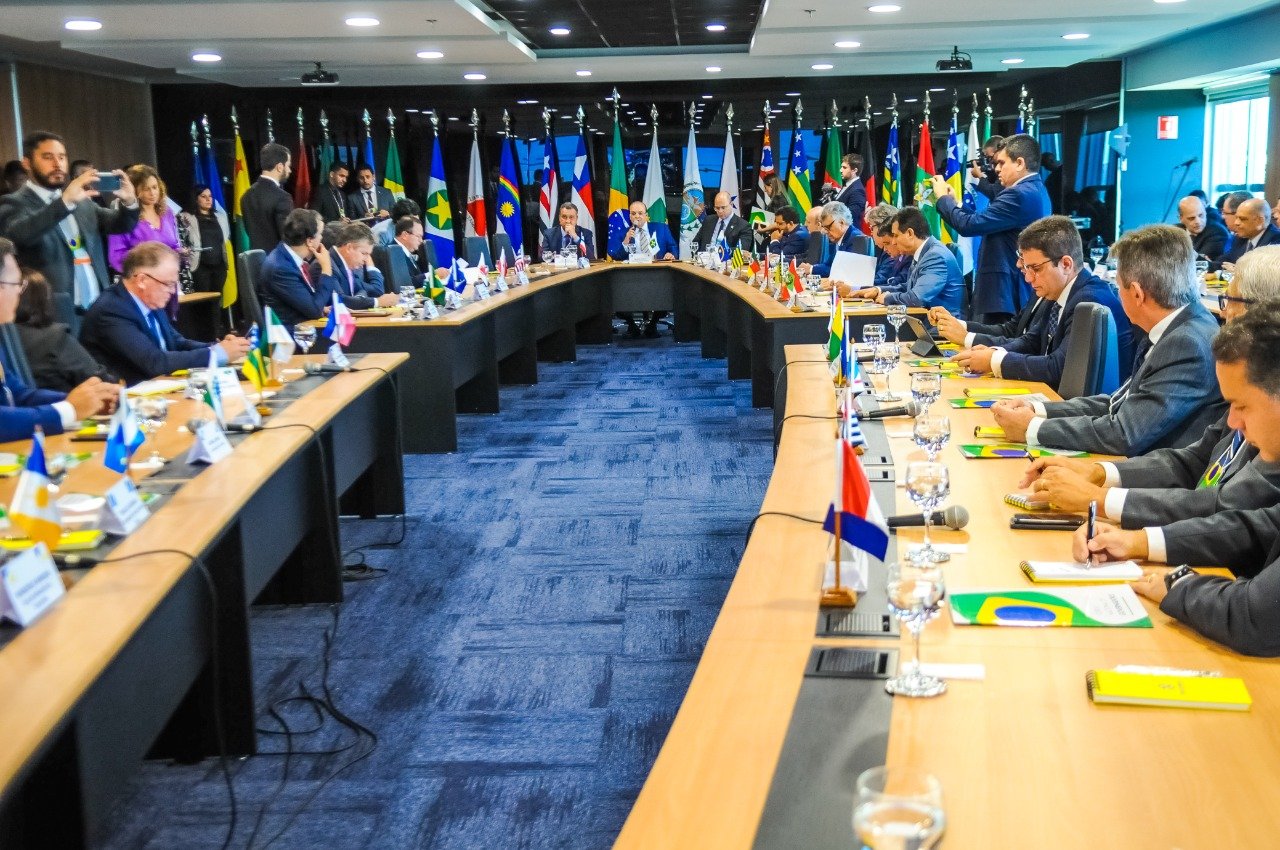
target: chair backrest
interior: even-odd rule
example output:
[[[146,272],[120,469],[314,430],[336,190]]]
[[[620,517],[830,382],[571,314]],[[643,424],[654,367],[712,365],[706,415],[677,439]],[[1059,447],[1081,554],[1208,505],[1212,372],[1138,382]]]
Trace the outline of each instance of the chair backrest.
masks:
[[[263,315],[259,295],[259,281],[261,269],[265,259],[265,252],[260,249],[253,249],[236,255],[236,267],[238,296],[237,303],[238,311],[245,323],[257,323],[261,329],[263,325]]]
[[[504,233],[498,233],[493,236],[494,244],[494,251],[497,256],[505,257],[509,267],[513,266],[515,261],[514,251],[509,234]]]
[[[466,258],[469,264],[473,266],[477,265],[482,257],[487,267],[493,267],[492,255],[486,237],[474,236],[466,238],[465,244],[466,252]]]
[[[861,234],[854,237],[852,241],[853,247],[853,252],[865,255],[873,255],[872,247],[872,243],[869,237],[864,234]]]
[[[0,347],[3,347],[9,367],[17,372],[20,379],[28,388],[36,386],[16,325],[12,322],[0,323]]]
[[[802,261],[812,265],[824,262],[826,252],[826,246],[830,244],[824,233],[819,232],[810,234],[807,250]]]
[[[425,257],[427,261],[432,269],[438,268],[439,264],[434,243],[429,239],[425,239],[422,245],[422,249],[425,253]]]
[[[1063,371],[1058,390],[1059,395],[1065,399],[1111,392],[1119,386],[1118,347],[1115,323],[1109,308],[1094,302],[1082,302],[1076,306],[1073,315]]]

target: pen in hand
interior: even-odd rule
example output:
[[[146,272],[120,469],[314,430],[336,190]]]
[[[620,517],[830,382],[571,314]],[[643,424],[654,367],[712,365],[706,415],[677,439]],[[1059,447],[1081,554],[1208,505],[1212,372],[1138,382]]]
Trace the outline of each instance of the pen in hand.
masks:
[[[1093,552],[1089,550],[1088,545],[1095,535],[1095,528],[1097,516],[1097,501],[1090,501],[1088,508],[1086,538],[1086,554],[1085,567],[1090,568],[1094,565],[1095,561]]]

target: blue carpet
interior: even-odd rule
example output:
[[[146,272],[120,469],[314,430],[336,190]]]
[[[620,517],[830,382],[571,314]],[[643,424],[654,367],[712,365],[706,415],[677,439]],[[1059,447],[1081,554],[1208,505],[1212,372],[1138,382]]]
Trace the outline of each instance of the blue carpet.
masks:
[[[580,349],[578,363],[539,365],[541,384],[502,389],[500,415],[460,417],[458,453],[404,458],[410,518],[406,540],[396,549],[366,551],[368,564],[388,570],[382,579],[348,584],[329,678],[336,703],[379,735],[373,753],[320,787],[351,754],[296,756],[276,801],[262,817],[255,845],[282,848],[530,847],[601,848],[612,844],[665,738],[740,559],[746,525],[758,509],[772,469],[771,413],[751,408],[748,382],[726,382],[724,361],[703,361],[696,345],[676,346],[667,338]],[[216,759],[194,766],[147,762],[115,808],[100,846],[112,848],[217,848],[230,820],[226,789]],[[252,619],[257,706],[319,686],[323,639],[331,607],[255,608]],[[233,846],[245,847],[265,802],[280,786],[284,758],[260,755],[233,765],[240,816]],[[395,538],[398,523],[349,521],[343,525],[344,548]],[[294,737],[294,749],[329,750],[355,738],[330,720],[316,733]],[[315,720],[304,707],[283,711],[292,728],[309,729]],[[263,749],[284,749],[279,737],[261,736]],[[259,727],[276,728],[264,711]]]

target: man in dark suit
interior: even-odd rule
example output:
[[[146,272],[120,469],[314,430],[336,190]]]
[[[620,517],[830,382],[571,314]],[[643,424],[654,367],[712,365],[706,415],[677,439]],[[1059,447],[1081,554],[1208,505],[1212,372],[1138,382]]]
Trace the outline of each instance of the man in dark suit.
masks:
[[[940,336],[965,347],[972,347],[977,345],[997,346],[1030,332],[1039,332],[1039,327],[1048,317],[1047,300],[1038,298],[1022,309],[1016,316],[1003,322],[990,324],[958,319],[944,309],[934,308],[929,311],[929,321],[935,325]]]
[[[854,224],[861,224],[867,205],[866,191],[860,173],[864,165],[862,156],[857,153],[848,153],[842,158],[841,167],[841,178],[844,184],[835,199],[849,208]]]
[[[291,334],[294,324],[321,318],[331,303],[333,293],[341,288],[333,273],[331,255],[322,242],[324,223],[317,211],[298,209],[289,213],[284,222],[281,242],[267,255],[260,273],[260,287],[266,304],[271,307]],[[308,263],[314,258],[318,261],[318,276],[313,276]]]
[[[87,309],[110,282],[102,233],[129,233],[138,223],[139,207],[131,181],[119,170],[111,172],[121,178],[121,188],[114,191],[117,201],[112,208],[102,208],[92,201],[99,195],[94,188],[99,173],[91,169],[70,180],[64,141],[53,133],[37,131],[24,138],[24,163],[32,178],[21,189],[0,198],[0,231],[17,245],[19,264],[43,272],[53,291],[58,318],[74,328],[79,324],[75,315]]]
[[[791,207],[784,207],[775,214],[774,224],[776,236],[769,244],[769,252],[780,255],[785,262],[793,258],[802,260],[809,250],[810,233],[805,226],[800,225],[798,213]]]
[[[1091,540],[1079,532],[1072,544],[1078,561],[1090,553],[1105,561],[1133,558],[1171,564],[1225,566],[1239,577],[1234,579],[1202,575],[1185,566],[1169,571],[1150,571],[1132,586],[1137,592],[1160,605],[1161,610],[1207,636],[1245,655],[1280,656],[1280,503],[1260,509],[1228,511],[1135,530],[1122,530],[1102,523]],[[1231,405],[1228,425],[1241,431],[1264,463],[1280,464],[1280,364],[1274,353],[1280,346],[1280,304],[1270,302],[1252,308],[1242,317],[1227,324],[1212,345],[1221,392]]]
[[[373,167],[367,164],[361,164],[357,169],[358,190],[347,194],[347,203],[348,217],[369,222],[389,218],[395,202],[394,195],[384,187],[376,185]]]
[[[405,286],[421,287],[426,277],[418,259],[424,238],[424,230],[421,221],[407,216],[396,220],[394,241],[390,246],[375,245],[370,253],[374,263],[382,273],[390,292],[397,293]]]
[[[0,346],[0,442],[28,439],[33,435],[35,426],[40,426],[46,434],[57,434],[74,427],[85,417],[110,410],[119,396],[118,388],[93,376],[66,393],[29,386],[22,380],[20,370],[9,360],[4,346]],[[15,321],[20,295],[25,287],[22,275],[15,257],[16,248],[10,240],[0,237],[0,324],[10,324]]]
[[[1132,324],[1146,333],[1148,338],[1137,346],[1131,378],[1113,393],[1055,402],[998,401],[991,410],[1009,440],[1050,447],[1133,457],[1154,448],[1184,446],[1193,442],[1222,414],[1225,407],[1215,381],[1209,347],[1217,329],[1217,320],[1201,305],[1190,239],[1186,232],[1168,225],[1152,225],[1129,232],[1113,245],[1121,303]]]
[[[649,220],[647,208],[642,201],[635,201],[630,204],[628,212],[631,225],[619,242],[617,248],[609,255],[616,260],[626,260],[631,254],[636,253],[658,260],[674,260],[679,249],[668,225],[664,222],[653,222]]]
[[[1063,371],[1075,308],[1082,302],[1100,303],[1111,311],[1116,327],[1121,379],[1127,378],[1133,352],[1131,324],[1109,284],[1093,275],[1084,264],[1082,243],[1078,231],[1069,218],[1051,215],[1028,226],[1018,237],[1022,270],[1039,299],[1049,304],[1047,319],[1036,328],[997,346],[978,345],[961,352],[954,359],[971,372],[992,372],[999,378],[1045,382],[1057,390]]]
[[[891,235],[895,250],[899,255],[912,257],[911,269],[905,280],[891,288],[872,287],[854,291],[854,297],[874,299],[879,304],[926,308],[938,306],[960,314],[963,305],[962,298],[964,287],[963,276],[957,260],[950,250],[930,234],[928,223],[918,208],[909,206],[898,211],[891,224]]]
[[[847,297],[853,288],[850,282],[842,281],[831,281],[829,277],[836,254],[841,251],[856,253],[861,241],[862,234],[856,226],[848,209],[844,204],[836,201],[823,205],[818,223],[818,233],[824,234],[834,248],[827,262],[809,265],[803,264],[798,269],[801,273],[818,275],[822,278],[821,289],[829,290],[834,286],[839,286],[843,297]],[[811,232],[811,237],[818,235]]]
[[[336,221],[341,221],[347,219],[347,198],[345,187],[349,173],[347,166],[340,161],[335,161],[330,167],[327,182],[317,193],[312,208],[319,212],[326,223]]]
[[[383,273],[377,268],[371,257],[374,237],[369,227],[360,221],[338,225],[332,252],[330,256],[333,276],[337,283],[339,297],[348,309],[359,310],[390,306],[399,303],[399,294],[386,292]],[[312,279],[319,279],[323,271],[317,258],[311,265]]]
[[[292,197],[281,186],[291,173],[291,159],[289,150],[283,146],[275,143],[270,143],[262,147],[260,154],[261,174],[241,199],[241,208],[251,249],[269,252],[281,241],[284,221],[293,209]]]
[[[123,260],[121,282],[109,287],[86,314],[80,334],[82,345],[101,363],[128,383],[133,384],[184,369],[204,367],[209,363],[211,349],[218,365],[224,365],[244,355],[248,349],[248,340],[231,335],[216,343],[189,340],[176,331],[168,320],[166,305],[179,284],[179,260],[176,252],[160,242],[144,242],[130,250]]]
[[[1040,175],[1040,151],[1038,143],[1027,134],[1017,134],[1004,139],[994,158],[998,175],[1003,188],[981,212],[965,210],[944,177],[934,176],[931,183],[937,202],[937,209],[943,220],[961,235],[982,237],[974,284],[971,312],[985,322],[998,323],[1010,318],[1034,298],[1017,265],[1017,238],[1022,229],[1037,220],[1051,214],[1051,204]]]
[[[1234,269],[1234,264],[1247,252],[1259,247],[1280,244],[1280,230],[1271,220],[1271,208],[1265,199],[1251,198],[1237,205],[1234,214],[1233,240],[1217,262],[1209,264],[1211,270],[1221,269],[1229,272]]]
[[[542,235],[542,252],[544,256],[557,254],[567,246],[577,253],[582,253],[581,246],[585,245],[585,256],[590,259],[595,257],[595,250],[592,232],[578,227],[578,214],[576,206],[570,201],[560,205],[558,212],[558,226],[549,229]]]
[[[1179,215],[1179,224],[1192,238],[1193,247],[1198,257],[1213,262],[1218,260],[1224,252],[1230,235],[1221,221],[1210,221],[1207,216],[1207,209],[1199,198],[1190,195],[1180,200],[1178,207]]]
[[[745,252],[750,251],[753,238],[750,225],[736,213],[731,197],[727,192],[718,192],[713,199],[715,215],[705,219],[694,240],[701,250],[714,250],[720,239],[724,240],[730,253],[735,247],[739,247]]]

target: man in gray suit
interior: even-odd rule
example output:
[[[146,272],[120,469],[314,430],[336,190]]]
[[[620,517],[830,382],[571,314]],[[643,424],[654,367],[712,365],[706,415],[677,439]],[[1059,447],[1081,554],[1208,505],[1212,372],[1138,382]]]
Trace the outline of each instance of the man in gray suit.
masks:
[[[1167,225],[1152,225],[1127,233],[1113,246],[1121,304],[1132,324],[1147,333],[1147,340],[1137,344],[1132,375],[1116,392],[1050,403],[1001,400],[991,408],[1007,439],[1042,446],[1132,457],[1156,448],[1187,446],[1196,440],[1223,414],[1224,404],[1215,381],[1210,346],[1217,329],[1217,321],[1200,302],[1191,241],[1186,232]]]
[[[1068,511],[1085,511],[1095,501],[1102,515],[1129,530],[1234,509],[1254,509],[1280,503],[1280,465],[1262,459],[1240,430],[1229,425],[1229,411],[1195,443],[1183,448],[1158,449],[1138,458],[1114,463],[1051,457],[1034,460],[1020,486],[1032,488],[1031,501]],[[1234,278],[1249,295],[1229,304],[1223,315],[1231,322],[1241,316],[1254,304],[1280,298],[1280,245],[1253,250],[1242,258]]]
[[[1103,523],[1090,540],[1082,530],[1073,539],[1073,553],[1079,561],[1092,553],[1102,562],[1132,558],[1172,564],[1226,566],[1238,577],[1233,579],[1199,574],[1185,565],[1169,571],[1148,570],[1142,579],[1133,583],[1135,591],[1160,605],[1161,610],[1206,636],[1246,655],[1280,656],[1280,504],[1256,510],[1226,512],[1138,530],[1122,530]],[[1218,380],[1231,407],[1230,424],[1240,429],[1266,462],[1280,462],[1280,362],[1273,353],[1280,348],[1280,304],[1268,301],[1225,327],[1213,344]]]
[[[96,205],[98,172],[91,168],[70,180],[64,139],[50,132],[36,131],[24,138],[24,162],[31,179],[19,190],[0,198],[0,233],[16,243],[20,265],[43,272],[52,289],[60,319],[75,327],[75,314],[84,312],[111,282],[101,233],[127,233],[136,226],[140,210],[132,183],[121,170],[110,172],[121,178],[119,189],[113,191],[118,201],[110,209]]]

